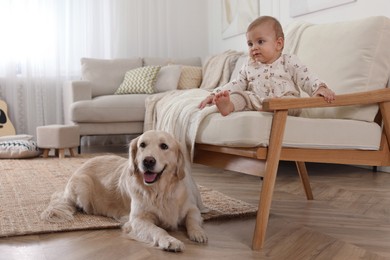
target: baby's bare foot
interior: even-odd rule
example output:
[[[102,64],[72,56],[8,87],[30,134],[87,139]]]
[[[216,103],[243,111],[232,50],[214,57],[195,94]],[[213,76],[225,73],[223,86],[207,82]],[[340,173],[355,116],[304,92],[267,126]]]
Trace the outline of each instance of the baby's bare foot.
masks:
[[[228,115],[232,112],[234,111],[234,106],[232,102],[230,100],[230,95],[228,91],[222,91],[224,92],[217,93],[215,97],[215,103],[219,111],[223,116],[227,116]]]

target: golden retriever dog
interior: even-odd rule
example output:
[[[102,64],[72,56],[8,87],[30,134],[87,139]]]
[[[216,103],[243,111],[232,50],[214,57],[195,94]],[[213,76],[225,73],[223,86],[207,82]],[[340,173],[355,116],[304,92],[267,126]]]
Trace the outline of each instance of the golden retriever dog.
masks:
[[[202,226],[201,211],[205,210],[200,198],[200,194],[188,169],[189,165],[188,158],[182,151],[178,142],[168,133],[161,131],[148,131],[130,142],[129,159],[114,155],[104,155],[90,159],[74,172],[67,184],[64,191],[54,194],[47,209],[41,215],[42,219],[51,222],[70,221],[78,208],[88,214],[101,215],[114,218],[124,223],[122,228],[127,235],[133,239],[149,243],[165,250],[177,252],[184,250],[184,243],[168,234],[167,230],[174,230],[180,225],[185,226],[190,240],[201,243],[207,243],[207,236]]]

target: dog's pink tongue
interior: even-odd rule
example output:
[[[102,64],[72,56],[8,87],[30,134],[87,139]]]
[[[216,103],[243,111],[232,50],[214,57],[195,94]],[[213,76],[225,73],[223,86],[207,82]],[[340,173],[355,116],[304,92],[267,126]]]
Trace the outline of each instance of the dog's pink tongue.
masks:
[[[149,172],[145,172],[144,175],[144,180],[149,183],[154,181],[156,179],[157,175],[157,173]]]

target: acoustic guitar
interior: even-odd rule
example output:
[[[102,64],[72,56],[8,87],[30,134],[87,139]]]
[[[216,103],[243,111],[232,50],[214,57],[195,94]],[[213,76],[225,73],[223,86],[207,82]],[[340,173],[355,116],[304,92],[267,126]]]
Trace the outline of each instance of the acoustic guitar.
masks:
[[[0,136],[15,135],[16,133],[14,126],[8,118],[8,114],[7,105],[4,101],[0,100]]]

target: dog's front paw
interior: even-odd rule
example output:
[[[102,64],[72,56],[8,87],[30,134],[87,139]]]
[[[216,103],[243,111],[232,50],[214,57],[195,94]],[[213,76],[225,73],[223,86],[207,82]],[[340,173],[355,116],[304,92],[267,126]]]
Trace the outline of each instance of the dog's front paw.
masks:
[[[200,243],[207,243],[208,239],[206,232],[201,228],[197,229],[190,230],[188,231],[188,235],[190,240]]]
[[[123,232],[127,233],[128,235],[132,230],[131,223],[129,222],[125,222],[127,223],[123,224],[122,228]]]
[[[164,250],[172,252],[180,252],[184,250],[184,243],[183,243],[179,240],[171,236],[165,236],[158,241],[158,246]]]

